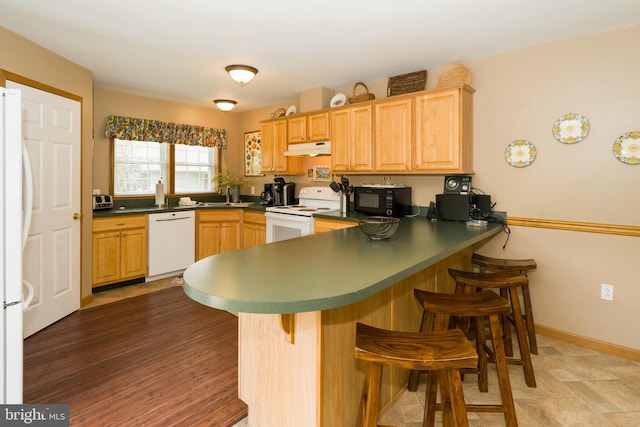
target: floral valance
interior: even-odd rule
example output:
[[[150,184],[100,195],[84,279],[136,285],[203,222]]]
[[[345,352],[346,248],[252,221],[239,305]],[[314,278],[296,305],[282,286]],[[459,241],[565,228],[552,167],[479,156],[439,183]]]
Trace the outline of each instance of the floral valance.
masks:
[[[121,116],[111,115],[108,116],[105,128],[105,136],[111,138],[115,138],[123,140],[140,141],[150,141],[155,142],[179,144],[226,148],[227,144],[226,133],[226,129],[220,129],[212,128],[147,119],[143,119]]]

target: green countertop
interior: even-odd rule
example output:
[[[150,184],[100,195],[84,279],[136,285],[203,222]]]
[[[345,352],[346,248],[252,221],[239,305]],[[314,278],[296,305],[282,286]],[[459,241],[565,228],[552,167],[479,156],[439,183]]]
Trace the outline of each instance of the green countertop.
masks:
[[[227,252],[202,259],[189,267],[184,273],[184,291],[189,297],[207,306],[237,312],[260,313],[290,313],[323,310],[344,306],[360,301],[473,244],[499,233],[503,229],[501,224],[490,224],[482,228],[467,227],[464,222],[432,222],[422,218],[403,218],[395,235],[388,241],[368,241],[359,228],[355,227]]]
[[[260,203],[250,202],[254,204],[247,207],[219,206],[206,206],[198,205],[181,207],[176,204],[161,208],[154,206],[128,206],[124,207],[93,211],[93,218],[102,218],[120,216],[146,214],[186,211],[193,210],[211,210],[215,209],[219,210],[238,209],[243,209],[264,212],[266,207],[260,205]]]

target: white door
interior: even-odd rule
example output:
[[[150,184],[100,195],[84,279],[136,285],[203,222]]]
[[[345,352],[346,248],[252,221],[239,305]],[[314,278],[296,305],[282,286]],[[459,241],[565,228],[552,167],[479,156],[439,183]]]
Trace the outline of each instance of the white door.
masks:
[[[77,101],[13,82],[7,81],[7,87],[22,89],[23,136],[31,162],[33,177],[33,206],[31,226],[23,257],[23,275],[34,287],[34,297],[30,306],[24,313],[24,337],[29,336],[78,309],[80,305],[80,238],[81,222],[74,219],[74,213],[80,212],[81,177],[80,173],[81,123],[81,106]]]

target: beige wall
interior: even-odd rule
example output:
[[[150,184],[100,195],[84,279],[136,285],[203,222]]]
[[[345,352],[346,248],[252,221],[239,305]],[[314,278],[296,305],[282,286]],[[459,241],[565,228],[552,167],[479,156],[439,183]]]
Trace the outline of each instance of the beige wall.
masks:
[[[508,211],[511,216],[609,224],[640,226],[640,201],[637,191],[640,174],[640,165],[621,164],[612,154],[612,144],[622,133],[640,129],[639,81],[632,72],[640,67],[640,59],[636,54],[640,40],[640,25],[622,30],[572,39],[469,63],[477,92],[475,98],[475,171],[474,184],[491,194],[499,209]],[[519,227],[512,227],[511,239],[503,252],[504,236],[494,240],[486,250],[488,254],[516,257],[535,257],[540,267],[531,276],[536,322],[552,328],[640,350],[640,335],[634,329],[639,322],[640,283],[636,268],[640,245],[639,238],[600,234]],[[558,117],[569,112],[581,113],[590,121],[591,131],[586,139],[575,145],[561,144],[552,137],[551,126]],[[528,139],[537,147],[538,155],[534,163],[523,169],[513,168],[504,161],[503,154],[507,144],[518,138]],[[600,300],[601,283],[614,284],[614,302]]]
[[[40,85],[45,85],[74,95],[82,98],[82,143],[81,164],[82,183],[78,183],[81,187],[81,198],[83,218],[82,222],[81,289],[81,296],[85,298],[91,295],[91,234],[92,204],[91,195],[92,165],[93,76],[91,71],[75,64],[1,27],[0,28],[0,69],[4,70],[30,80]]]

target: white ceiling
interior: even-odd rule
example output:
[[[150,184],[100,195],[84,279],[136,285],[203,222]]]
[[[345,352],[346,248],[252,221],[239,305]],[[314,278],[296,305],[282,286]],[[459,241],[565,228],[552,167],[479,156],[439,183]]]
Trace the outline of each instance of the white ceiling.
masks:
[[[587,1],[583,0],[407,0],[384,1],[362,0],[118,0],[0,0],[0,25],[92,71],[98,87],[211,107],[213,98],[237,99],[236,112],[276,104],[297,98],[300,91],[321,87],[336,89],[350,87],[357,81],[372,81],[403,73],[461,62],[584,34],[600,32],[640,23],[640,0]],[[252,65],[260,69],[256,79],[242,88],[231,81],[224,71],[224,66],[236,63]]]

